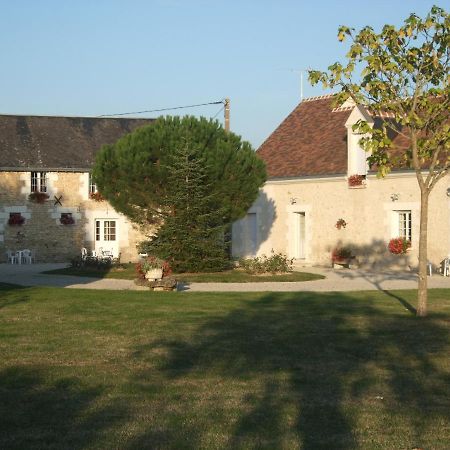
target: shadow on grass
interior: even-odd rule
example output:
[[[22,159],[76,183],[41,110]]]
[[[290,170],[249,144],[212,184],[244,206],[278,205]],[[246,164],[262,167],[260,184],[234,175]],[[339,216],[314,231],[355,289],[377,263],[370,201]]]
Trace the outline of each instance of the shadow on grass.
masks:
[[[102,388],[92,388],[83,387],[79,380],[70,378],[49,379],[48,371],[20,366],[15,366],[3,370],[0,374],[0,421],[1,425],[0,438],[0,448],[7,449],[20,449],[35,448],[58,449],[64,448],[81,449],[93,444],[98,444],[99,436],[116,423],[126,417],[126,412],[123,407],[116,407],[112,404],[102,408],[95,407],[95,403],[103,394]]]
[[[407,300],[394,293],[387,290],[383,290],[384,293],[390,297],[395,299],[396,300],[407,310],[413,315],[415,316],[417,312],[416,308],[411,305]]]
[[[23,295],[20,291],[28,288],[27,287],[13,284],[4,283],[0,283],[0,309],[29,301],[29,295]],[[16,291],[17,296],[10,298],[12,297],[6,294],[9,294]]]
[[[391,409],[401,417],[398,448],[420,446],[424,433],[433,421],[446,421],[449,404],[448,397],[449,375],[432,361],[432,355],[445,349],[448,344],[448,329],[437,319],[420,320],[389,305],[381,310],[376,303],[381,298],[367,293],[364,303],[348,294],[267,294],[261,300],[247,303],[222,317],[210,320],[196,330],[191,339],[165,340],[138,347],[134,356],[142,362],[155,350],[169,352],[161,368],[172,381],[205,376],[215,377],[222,383],[262,380],[264,389],[250,389],[241,400],[243,404],[225,448],[280,448],[288,445],[306,449],[329,448],[351,449],[361,447],[356,437],[361,430],[374,429],[377,439],[382,443],[386,417]],[[136,376],[145,379],[151,375],[144,370]]]

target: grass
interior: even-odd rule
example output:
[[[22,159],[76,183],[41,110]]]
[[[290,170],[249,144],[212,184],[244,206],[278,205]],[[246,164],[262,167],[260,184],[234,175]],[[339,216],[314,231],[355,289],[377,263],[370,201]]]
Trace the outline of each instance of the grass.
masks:
[[[163,449],[208,448],[355,449],[410,448],[445,449],[450,441],[450,383],[449,290],[430,290],[430,317],[417,320],[405,306],[415,300],[414,291],[347,293],[174,293],[99,291],[1,285],[0,293],[0,448],[11,449],[110,448],[133,449],[154,448]]]
[[[250,282],[287,282],[310,281],[324,278],[324,276],[305,272],[291,272],[286,274],[266,275],[254,275],[248,274],[240,270],[227,270],[229,271],[210,273],[186,273],[173,275],[180,281],[187,282],[199,282],[203,283],[210,282],[220,282],[224,283],[231,282],[239,282],[243,283]],[[102,268],[90,267],[84,267],[78,268],[70,267],[43,272],[47,274],[66,275],[92,277],[99,278],[132,279],[136,278],[136,274],[134,264],[120,264],[122,265]]]

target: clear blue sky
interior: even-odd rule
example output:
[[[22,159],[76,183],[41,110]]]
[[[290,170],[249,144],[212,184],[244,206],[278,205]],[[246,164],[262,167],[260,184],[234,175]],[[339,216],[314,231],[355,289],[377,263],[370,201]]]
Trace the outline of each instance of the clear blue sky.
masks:
[[[347,44],[339,44],[336,38],[338,25],[343,24],[358,28],[368,24],[378,30],[384,23],[399,25],[411,11],[423,16],[434,3],[449,10],[450,0],[376,0],[370,2],[347,0],[270,0],[82,0],[72,1],[2,0],[0,20],[1,38],[0,113],[55,115],[85,115],[89,116],[202,103],[231,97],[231,129],[258,147],[299,102],[300,92],[299,74],[290,70],[313,68],[323,69],[345,55]],[[220,110],[220,104],[182,112],[212,117]],[[305,80],[304,91],[306,96],[324,94],[319,88],[312,88]]]

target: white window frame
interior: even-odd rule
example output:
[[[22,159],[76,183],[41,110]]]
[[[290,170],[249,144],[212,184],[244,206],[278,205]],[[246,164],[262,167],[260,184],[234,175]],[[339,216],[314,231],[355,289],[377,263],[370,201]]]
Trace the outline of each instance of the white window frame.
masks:
[[[94,194],[98,192],[98,189],[96,184],[93,180],[92,175],[93,174],[89,172],[89,195]]]
[[[396,223],[397,237],[405,238],[412,243],[412,210],[395,210]]]
[[[48,191],[48,185],[47,180],[48,182],[47,172],[43,171],[32,171],[30,174],[30,189],[31,193],[39,193],[37,192],[47,193]]]

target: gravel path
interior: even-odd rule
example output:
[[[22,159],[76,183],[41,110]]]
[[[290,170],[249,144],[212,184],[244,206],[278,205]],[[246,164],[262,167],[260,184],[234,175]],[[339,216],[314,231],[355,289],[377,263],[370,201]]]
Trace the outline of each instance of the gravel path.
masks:
[[[303,282],[274,282],[252,283],[193,283],[189,285],[180,287],[180,291],[193,292],[217,292],[221,291],[228,292],[295,291],[313,291],[320,292],[343,291],[378,290],[413,289],[417,287],[417,275],[411,272],[370,272],[357,269],[336,269],[308,267],[302,269],[307,272],[323,274],[326,278],[322,280],[318,280]],[[70,288],[103,289],[116,290],[148,290],[144,287],[136,286],[132,280],[100,279],[60,275],[41,274],[45,271],[65,267],[67,264],[44,264],[18,265],[0,264],[0,282],[11,283],[26,286],[52,286]],[[428,278],[429,288],[450,288],[450,278],[436,274]]]

